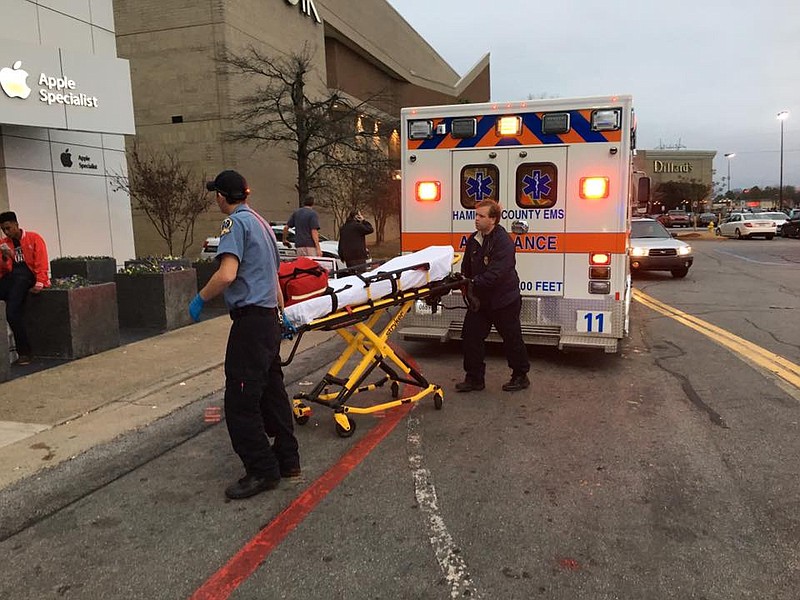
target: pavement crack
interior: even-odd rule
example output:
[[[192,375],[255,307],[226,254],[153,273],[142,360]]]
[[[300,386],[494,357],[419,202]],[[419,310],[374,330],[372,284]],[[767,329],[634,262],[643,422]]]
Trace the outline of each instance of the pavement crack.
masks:
[[[754,322],[748,318],[744,318],[744,321],[748,323],[757,330],[767,334],[776,342],[800,350],[800,345],[791,343],[787,341],[783,340],[776,336],[773,332],[763,328],[758,325]]]
[[[711,422],[716,425],[724,429],[729,429],[728,425],[721,415],[714,410],[711,406],[704,402],[700,395],[695,389],[689,378],[682,373],[667,366],[665,361],[686,356],[686,352],[676,344],[665,339],[663,342],[651,347],[662,351],[661,353],[657,352],[653,353],[655,363],[659,368],[673,376],[680,382],[682,390],[691,403],[708,415]],[[674,354],[666,355],[662,352],[665,347],[671,347],[675,352]]]

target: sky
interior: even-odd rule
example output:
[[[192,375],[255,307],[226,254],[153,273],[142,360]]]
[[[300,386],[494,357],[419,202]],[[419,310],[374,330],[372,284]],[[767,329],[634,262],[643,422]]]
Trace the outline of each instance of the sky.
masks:
[[[535,0],[387,0],[460,76],[466,74],[485,53],[490,51],[491,101],[525,100],[529,95],[559,98],[632,94],[637,117],[639,149],[680,146],[689,150],[716,150],[714,180],[725,184],[730,161],[731,189],[778,185],[780,178],[781,123],[776,114],[787,109],[790,115],[783,123],[783,184],[800,186],[800,2],[796,0],[613,0],[560,0],[546,4]],[[725,153],[737,154],[726,160]]]

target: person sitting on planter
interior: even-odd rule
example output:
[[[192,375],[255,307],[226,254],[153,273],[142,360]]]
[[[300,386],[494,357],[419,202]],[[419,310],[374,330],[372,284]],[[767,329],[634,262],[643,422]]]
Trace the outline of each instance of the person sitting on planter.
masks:
[[[50,285],[48,274],[49,265],[46,244],[40,235],[32,231],[23,231],[19,226],[16,214],[10,211],[0,214],[0,227],[5,235],[0,241],[0,300],[6,301],[6,318],[15,338],[18,358],[15,364],[26,365],[31,362],[31,349],[24,322],[24,306],[29,292],[36,294]]]

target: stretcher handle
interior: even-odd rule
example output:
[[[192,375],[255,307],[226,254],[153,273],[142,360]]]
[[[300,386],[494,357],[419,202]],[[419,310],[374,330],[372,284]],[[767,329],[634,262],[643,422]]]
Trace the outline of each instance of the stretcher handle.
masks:
[[[281,367],[285,367],[289,365],[292,361],[298,348],[301,339],[305,331],[303,328],[300,328],[294,338],[294,342],[291,350],[286,360],[280,362]]]

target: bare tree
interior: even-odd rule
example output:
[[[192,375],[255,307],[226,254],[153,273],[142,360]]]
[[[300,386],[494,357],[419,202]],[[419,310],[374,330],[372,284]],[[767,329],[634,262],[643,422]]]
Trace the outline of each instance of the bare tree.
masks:
[[[241,54],[224,56],[221,61],[231,73],[255,78],[257,84],[255,90],[239,99],[239,108],[232,115],[239,125],[229,136],[235,140],[251,142],[259,146],[283,146],[297,165],[297,179],[298,205],[302,206],[304,200],[321,186],[321,173],[328,168],[355,166],[360,149],[358,138],[372,133],[358,130],[357,124],[363,113],[369,112],[369,103],[378,100],[378,94],[363,102],[353,103],[338,91],[326,91],[315,95],[309,91],[309,83],[313,73],[313,54],[307,44],[300,52],[275,57],[266,55],[251,47]],[[319,89],[328,90],[324,85],[318,85]]]
[[[128,153],[128,175],[114,174],[111,179],[113,189],[127,192],[134,203],[134,208],[140,209],[150,221],[158,234],[166,243],[169,255],[176,255],[175,249],[179,247],[179,255],[183,256],[194,240],[194,228],[196,220],[212,204],[212,198],[205,189],[205,175],[195,176],[191,169],[182,163],[175,152],[154,152],[144,150],[135,142]]]

